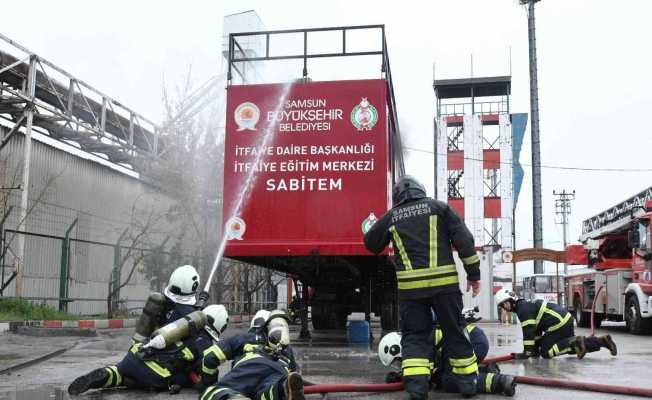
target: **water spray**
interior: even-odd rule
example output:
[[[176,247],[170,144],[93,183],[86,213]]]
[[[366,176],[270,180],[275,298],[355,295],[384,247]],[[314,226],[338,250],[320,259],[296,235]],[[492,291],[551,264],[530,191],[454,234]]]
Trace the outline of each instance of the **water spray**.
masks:
[[[248,196],[248,193],[254,185],[256,178],[256,168],[252,167],[248,172],[238,199],[227,221],[240,213],[245,200]],[[204,288],[205,293],[209,292],[211,282],[225,251],[227,240],[227,236],[223,235],[219,248]],[[267,126],[264,132],[260,146],[261,149],[269,147],[272,138],[279,121],[278,119],[273,119]],[[282,108],[289,94],[293,83],[289,81],[283,88],[279,97],[279,101],[273,111],[277,112]],[[265,151],[258,151],[255,157],[255,160],[252,165],[255,166],[260,164],[267,152]],[[200,305],[203,306],[206,300],[200,298]]]

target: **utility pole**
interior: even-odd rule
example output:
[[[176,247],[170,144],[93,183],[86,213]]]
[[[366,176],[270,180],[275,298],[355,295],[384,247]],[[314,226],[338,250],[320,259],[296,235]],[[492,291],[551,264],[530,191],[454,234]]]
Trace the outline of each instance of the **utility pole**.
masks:
[[[563,249],[565,250],[568,244],[567,241],[567,235],[568,217],[571,213],[571,201],[575,199],[575,191],[568,192],[564,189],[563,191],[559,192],[553,190],[553,195],[557,196],[557,199],[555,201],[555,209],[556,215],[560,215],[561,217],[557,224],[561,224],[563,229]],[[564,275],[568,274],[567,273],[567,265],[568,264],[564,263]]]
[[[520,5],[527,5],[528,13],[529,62],[530,84],[531,126],[532,158],[532,177],[533,199],[533,230],[534,248],[543,248],[542,209],[541,178],[541,164],[540,147],[539,124],[538,89],[537,66],[536,46],[535,23],[535,3],[541,0],[520,0]],[[534,261],[534,274],[543,273],[543,261],[539,260]]]

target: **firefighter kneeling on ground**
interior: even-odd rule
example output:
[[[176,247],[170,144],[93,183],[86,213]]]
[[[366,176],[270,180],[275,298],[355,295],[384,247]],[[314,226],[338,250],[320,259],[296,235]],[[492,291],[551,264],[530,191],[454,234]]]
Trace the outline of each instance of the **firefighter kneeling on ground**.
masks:
[[[190,265],[184,265],[177,268],[173,271],[165,288],[163,294],[159,293],[151,293],[146,302],[141,315],[136,324],[135,332],[132,339],[136,343],[142,343],[148,340],[154,330],[173,322],[191,313],[199,308],[203,308],[204,304],[208,299],[208,293],[203,292],[199,295],[201,307],[197,307],[197,293],[200,283],[199,275],[194,267]]]
[[[173,343],[161,350],[150,347],[145,347],[141,342],[133,344],[125,357],[117,364],[97,369],[74,380],[67,389],[70,395],[78,395],[92,389],[123,387],[134,389],[142,389],[162,391],[167,390],[172,394],[178,393],[182,387],[195,387],[200,390],[215,383],[218,377],[217,368],[211,369],[204,368],[204,358],[209,350],[219,339],[220,334],[226,329],[229,317],[224,305],[210,305],[203,310],[195,313],[204,313],[206,322],[203,329],[192,331],[193,313],[163,327],[168,333],[175,328],[175,324],[182,322],[190,323],[190,334],[181,341]],[[193,381],[191,373],[201,369],[201,379],[198,383]]]
[[[438,389],[448,392],[455,393],[459,392],[449,359],[449,354],[441,327],[436,322],[434,333],[434,344],[431,383]],[[496,363],[485,366],[480,366],[477,387],[477,393],[484,393],[503,394],[507,396],[515,395],[516,383],[513,376],[502,374]],[[397,332],[391,332],[383,337],[379,343],[378,354],[381,361],[385,366],[390,367],[394,364],[401,361],[401,335]],[[483,330],[472,323],[467,323],[465,329],[468,333],[475,354],[479,363],[485,358],[489,351],[489,342]],[[402,378],[401,373],[393,371],[387,374],[386,379],[387,383],[399,382]],[[471,320],[477,320],[471,312]]]
[[[286,313],[280,310],[269,311],[260,310],[254,316],[248,333],[240,334],[221,341],[209,349],[204,361],[207,368],[215,368],[228,360],[232,360],[232,368],[217,384],[206,389],[200,396],[200,400],[242,400],[246,399],[259,400],[304,400],[303,380],[298,371],[290,343],[289,328]]]
[[[402,359],[403,380],[410,399],[427,399],[431,372],[428,356],[434,348],[431,309],[436,313],[447,341],[447,348],[453,376],[462,395],[475,396],[478,371],[477,360],[468,337],[463,328],[464,322],[461,317],[462,297],[459,286],[459,278],[453,256],[452,247],[457,249],[467,274],[467,289],[472,288],[475,296],[480,290],[479,258],[475,250],[473,236],[458,215],[445,203],[426,197],[425,188],[415,179],[409,176],[402,176],[393,188],[393,207],[375,223],[364,236],[365,247],[373,253],[380,253],[391,241],[396,254],[395,261],[400,303]]]
[[[501,289],[495,296],[496,304],[505,310],[516,312],[522,327],[524,351],[513,355],[518,359],[525,359],[531,357],[551,358],[566,354],[576,354],[580,360],[588,353],[598,351],[602,348],[608,349],[613,356],[617,355],[617,347],[610,335],[595,337],[574,336],[574,322],[569,312],[555,303],[539,300],[532,301],[519,298],[515,293],[507,289]]]

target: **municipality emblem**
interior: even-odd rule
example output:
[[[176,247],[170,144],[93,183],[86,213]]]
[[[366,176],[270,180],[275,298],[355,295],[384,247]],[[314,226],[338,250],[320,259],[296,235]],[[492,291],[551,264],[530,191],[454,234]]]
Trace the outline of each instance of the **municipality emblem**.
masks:
[[[373,212],[371,212],[367,218],[362,222],[361,227],[363,234],[366,234],[377,220],[377,218]]]
[[[256,131],[256,124],[258,123],[260,116],[260,110],[254,103],[250,102],[244,102],[238,106],[235,110],[234,115],[235,121],[238,126],[237,131],[242,131],[247,130]]]
[[[358,105],[355,106],[351,112],[351,120],[352,124],[356,127],[358,131],[371,130],[375,126],[378,121],[378,113],[375,107],[371,105],[366,97],[363,97]]]
[[[232,240],[234,239],[239,240],[243,240],[243,236],[246,230],[246,224],[242,218],[236,217],[232,217],[227,221],[226,228],[226,232],[227,240]]]

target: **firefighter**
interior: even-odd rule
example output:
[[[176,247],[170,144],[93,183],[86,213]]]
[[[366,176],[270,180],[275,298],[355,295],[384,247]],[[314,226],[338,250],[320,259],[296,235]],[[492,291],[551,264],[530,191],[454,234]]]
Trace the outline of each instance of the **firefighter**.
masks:
[[[152,293],[148,298],[139,319],[136,324],[135,332],[132,338],[135,343],[143,343],[148,339],[153,331],[160,327],[175,321],[196,310],[195,306],[197,302],[196,296],[200,283],[200,278],[195,268],[190,265],[184,265],[175,269],[170,276],[168,284],[165,288],[163,294],[159,293]],[[199,296],[207,301],[207,293],[202,292]]]
[[[68,388],[69,395],[78,395],[92,389],[122,387],[137,389],[169,390],[172,394],[179,392],[182,387],[189,387],[194,385],[191,379],[190,371],[199,370],[203,364],[203,359],[213,344],[218,340],[220,335],[226,328],[229,320],[227,312],[223,305],[211,305],[203,309],[207,322],[203,329],[186,338],[182,342],[176,343],[163,350],[155,350],[144,353],[142,343],[133,344],[127,354],[118,364],[96,369],[87,374],[75,379]],[[198,385],[201,389],[215,383],[217,379],[217,369],[211,369],[201,368],[201,380]]]
[[[437,388],[449,392],[455,393],[459,391],[451,367],[447,350],[445,346],[444,336],[440,326],[436,324],[434,332],[433,369],[431,381]],[[501,374],[497,365],[492,364],[487,366],[480,366],[477,384],[477,393],[486,393],[503,394],[507,396],[515,395],[516,383],[513,376]],[[379,343],[378,352],[379,357],[384,365],[389,367],[393,364],[401,361],[401,335],[395,331],[384,336]],[[465,328],[469,336],[475,354],[480,363],[489,352],[489,343],[484,330],[468,322]],[[401,374],[393,371],[387,374],[386,379],[387,383],[397,382],[401,380]]]
[[[217,384],[206,389],[200,396],[200,400],[230,400],[241,399],[264,400],[304,400],[302,376],[298,373],[293,353],[289,343],[289,330],[287,316],[283,311],[277,310],[270,312],[262,310],[257,313],[252,321],[250,332],[234,336],[218,343],[210,349],[211,355],[204,358],[208,368],[215,368],[228,360],[232,360],[232,368]]]
[[[507,289],[502,289],[494,296],[497,305],[507,311],[515,311],[522,325],[524,351],[514,355],[518,359],[541,356],[545,358],[551,358],[566,354],[576,354],[580,360],[588,353],[598,351],[602,348],[608,349],[613,356],[617,355],[617,347],[610,335],[595,337],[574,336],[574,322],[569,313],[557,304],[541,300],[532,301],[518,298],[515,293]]]
[[[450,356],[451,371],[459,387],[459,392],[466,396],[475,396],[478,370],[477,360],[461,319],[462,297],[459,287],[459,280],[451,247],[456,248],[464,265],[467,277],[467,292],[471,287],[475,296],[480,290],[479,258],[475,250],[473,236],[458,215],[445,203],[426,197],[425,188],[414,177],[402,176],[393,188],[393,208],[380,218],[364,236],[365,245],[372,253],[380,253],[391,241],[396,252],[395,262],[399,293],[402,340],[402,362],[403,380],[410,399],[426,399],[428,394],[428,384],[431,372],[428,356],[434,346],[432,330],[431,309],[435,310],[447,340],[447,346]]]

